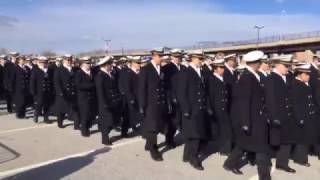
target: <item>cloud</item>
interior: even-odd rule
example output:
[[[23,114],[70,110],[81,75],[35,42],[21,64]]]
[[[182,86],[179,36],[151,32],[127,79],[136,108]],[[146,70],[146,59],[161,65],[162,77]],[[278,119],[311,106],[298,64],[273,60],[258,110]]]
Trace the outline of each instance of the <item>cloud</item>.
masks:
[[[315,15],[303,14],[286,14],[286,17],[280,14],[259,14],[255,15],[236,13],[228,13],[223,7],[218,4],[210,3],[193,3],[187,0],[184,4],[167,2],[163,3],[118,3],[114,1],[107,3],[96,0],[84,0],[92,3],[81,3],[77,5],[60,5],[42,6],[31,12],[27,15],[19,16],[19,23],[15,24],[14,28],[0,33],[0,41],[5,42],[9,48],[19,50],[37,52],[47,49],[51,49],[61,52],[69,51],[74,52],[86,51],[105,47],[103,39],[111,39],[111,49],[121,49],[122,47],[126,49],[149,48],[161,46],[183,46],[192,45],[201,41],[224,41],[250,39],[255,38],[256,34],[254,29],[254,25],[264,25],[265,27],[262,31],[262,36],[277,34],[310,31],[319,29],[320,25],[313,23],[318,21],[319,17]]]
[[[18,19],[17,19],[13,17],[11,17],[0,15],[0,28],[6,27],[5,28],[14,26],[17,22],[18,24]]]

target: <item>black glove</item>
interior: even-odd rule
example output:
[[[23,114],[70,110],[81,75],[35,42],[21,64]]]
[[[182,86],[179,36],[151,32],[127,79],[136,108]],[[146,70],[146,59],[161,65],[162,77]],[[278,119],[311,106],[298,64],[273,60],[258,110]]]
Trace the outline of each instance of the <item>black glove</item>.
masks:
[[[173,98],[172,102],[175,104],[177,104],[177,102],[178,102],[176,98]]]
[[[173,112],[173,110],[172,105],[168,105],[168,114],[172,114]]]
[[[281,122],[279,120],[275,119],[273,120],[272,121],[272,126],[276,127],[280,127],[281,126]]]
[[[302,128],[304,127],[304,120],[300,120],[299,123],[299,127]]]
[[[132,99],[129,103],[132,105],[136,104],[135,103],[134,99],[133,101]]]
[[[213,114],[213,111],[210,109],[207,110],[209,116],[213,116],[214,112]]]
[[[144,109],[142,108],[141,109],[140,107],[139,112],[144,118],[145,114]]]
[[[247,126],[242,126],[242,128],[243,132],[247,135],[250,135],[249,131],[249,127]]]
[[[269,124],[270,126],[271,122],[269,118],[267,120],[267,124]]]
[[[184,113],[183,116],[188,119],[192,116],[188,113]]]

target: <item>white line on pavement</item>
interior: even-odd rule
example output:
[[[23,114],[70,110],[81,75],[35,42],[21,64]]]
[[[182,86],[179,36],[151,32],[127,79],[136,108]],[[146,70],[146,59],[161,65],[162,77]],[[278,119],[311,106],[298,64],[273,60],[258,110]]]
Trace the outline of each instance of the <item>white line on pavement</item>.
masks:
[[[97,149],[93,149],[91,150],[79,153],[66,156],[65,156],[61,158],[50,160],[42,162],[36,164],[30,165],[15,169],[2,172],[0,172],[0,179],[3,179],[23,172],[44,166],[61,161],[72,158],[85,156],[96,151]],[[126,145],[133,144],[137,142],[142,141],[142,138],[138,137],[137,137],[130,140],[123,142],[115,144],[109,147],[112,149],[118,148]],[[108,147],[107,145],[106,147]]]
[[[33,126],[32,127],[22,128],[9,130],[1,131],[0,134],[3,134],[16,132],[28,130],[34,129],[43,128],[49,127],[56,126],[55,124],[50,124],[48,125]]]

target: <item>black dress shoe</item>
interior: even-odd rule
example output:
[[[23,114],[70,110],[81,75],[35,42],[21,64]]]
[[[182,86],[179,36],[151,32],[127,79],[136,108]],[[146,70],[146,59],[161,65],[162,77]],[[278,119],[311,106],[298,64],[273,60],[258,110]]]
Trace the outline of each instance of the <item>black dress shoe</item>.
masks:
[[[102,145],[103,144],[107,146],[111,146],[112,144],[113,143],[109,140],[104,140],[106,141],[102,141]]]
[[[191,160],[190,165],[197,170],[202,171],[204,170],[204,167],[203,167],[201,162],[197,161],[198,162],[192,162]]]
[[[158,150],[154,150],[150,151],[151,158],[155,161],[163,161],[163,158],[161,154]]]
[[[89,137],[90,136],[90,132],[88,131],[82,131],[81,134],[83,137]]]
[[[38,118],[39,117],[35,116],[33,118],[34,123],[38,123]]]
[[[276,169],[284,171],[290,173],[296,173],[296,170],[293,169],[289,167],[283,167],[276,165]]]
[[[175,144],[177,143],[171,142],[167,142],[166,145],[167,148],[171,149],[175,149],[177,145]]]
[[[126,133],[121,133],[121,138],[129,138],[128,134]]]
[[[227,171],[231,171],[231,168],[227,167],[229,166],[223,165],[223,168]]]
[[[223,152],[218,153],[222,156],[229,156],[229,153]]]
[[[236,168],[232,168],[234,169],[231,169],[231,172],[237,175],[243,175],[243,172]]]
[[[190,161],[189,157],[183,157],[183,162],[189,162]]]
[[[44,123],[48,124],[52,124],[52,122],[48,120],[45,120]]]
[[[306,167],[310,167],[311,166],[310,163],[306,162],[306,163],[299,164]]]
[[[102,144],[103,144],[107,146],[111,146],[112,145],[112,141],[110,139],[108,134],[107,136],[103,136],[102,139]]]

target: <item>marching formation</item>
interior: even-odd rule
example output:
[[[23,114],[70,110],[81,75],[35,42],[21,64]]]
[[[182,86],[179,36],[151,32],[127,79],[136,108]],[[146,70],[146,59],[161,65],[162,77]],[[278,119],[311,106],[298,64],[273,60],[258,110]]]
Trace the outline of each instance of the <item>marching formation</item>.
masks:
[[[276,158],[276,169],[291,173],[297,172],[289,166],[289,160],[309,168],[308,155],[320,156],[320,83],[318,72],[319,57],[315,55],[312,63],[294,61],[292,55],[277,55],[270,58],[261,51],[253,51],[239,57],[235,54],[225,55],[205,55],[203,51],[197,50],[185,52],[179,49],[171,49],[169,53],[165,53],[163,48],[152,49],[150,59],[139,56],[128,56],[117,59],[109,55],[98,59],[83,57],[78,61],[74,61],[74,57],[69,54],[54,59],[41,56],[34,57],[24,56],[14,52],[0,56],[0,95],[6,101],[8,113],[15,113],[18,119],[26,119],[26,109],[31,107],[34,111],[33,119],[36,124],[42,115],[45,123],[52,123],[48,116],[56,115],[58,128],[64,128],[64,119],[73,120],[75,130],[79,130],[84,137],[90,137],[90,129],[96,122],[101,133],[101,142],[106,145],[113,144],[109,135],[114,128],[121,128],[121,137],[128,138],[128,132],[134,132],[141,135],[146,140],[145,149],[154,161],[164,161],[157,140],[157,134],[165,134],[165,146],[173,150],[177,145],[175,139],[178,134],[182,135],[184,142],[183,162],[188,163],[197,170],[204,170],[200,157],[210,141],[217,141],[218,152],[227,158],[223,166],[224,169],[238,175],[242,174],[241,168],[247,164],[256,165],[260,180],[271,180],[271,158]]]

